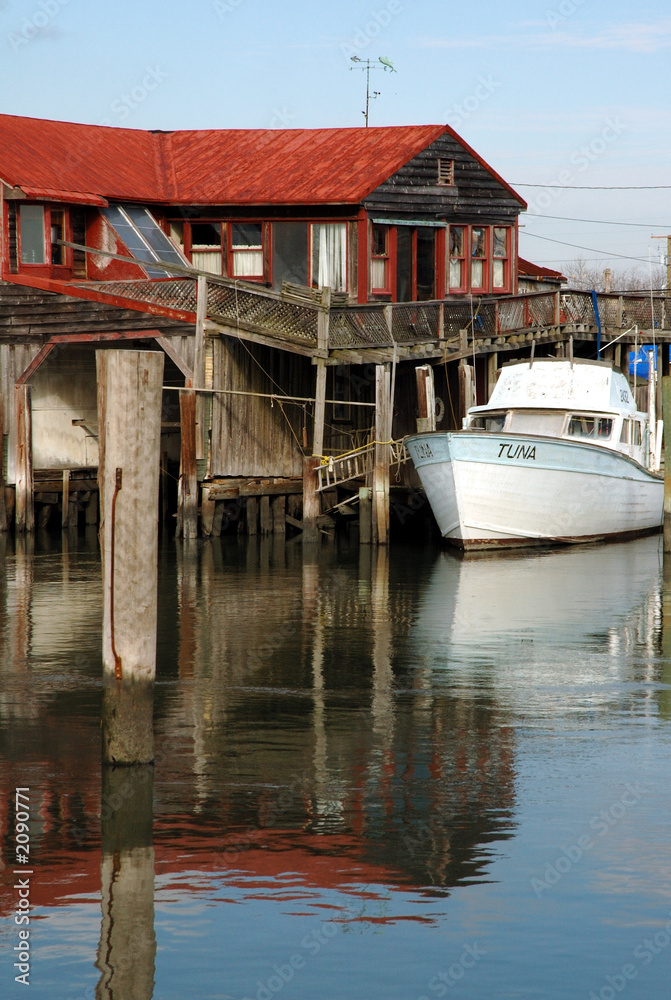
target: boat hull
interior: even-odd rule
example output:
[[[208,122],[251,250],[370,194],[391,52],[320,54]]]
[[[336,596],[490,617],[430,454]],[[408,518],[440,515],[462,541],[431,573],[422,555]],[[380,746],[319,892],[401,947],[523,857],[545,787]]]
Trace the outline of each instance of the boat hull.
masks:
[[[530,435],[460,431],[427,433],[407,438],[406,444],[444,539],[463,549],[487,549],[548,544],[568,544],[633,537],[659,531],[663,516],[663,478],[652,474],[630,458],[615,451],[588,443]]]

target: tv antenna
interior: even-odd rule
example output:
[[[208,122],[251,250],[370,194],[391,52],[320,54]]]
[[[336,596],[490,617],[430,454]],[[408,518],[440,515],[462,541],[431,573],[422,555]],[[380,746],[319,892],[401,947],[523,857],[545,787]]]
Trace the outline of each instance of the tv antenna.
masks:
[[[365,127],[369,126],[369,108],[370,100],[375,98],[380,95],[379,91],[370,92],[370,73],[371,69],[378,69],[380,63],[386,73],[387,69],[392,72],[397,72],[388,57],[378,57],[377,61],[369,59],[363,60],[359,56],[355,55],[350,57],[352,62],[360,64],[360,68],[366,72],[366,107],[363,113],[365,118]],[[351,71],[356,67],[350,67]]]

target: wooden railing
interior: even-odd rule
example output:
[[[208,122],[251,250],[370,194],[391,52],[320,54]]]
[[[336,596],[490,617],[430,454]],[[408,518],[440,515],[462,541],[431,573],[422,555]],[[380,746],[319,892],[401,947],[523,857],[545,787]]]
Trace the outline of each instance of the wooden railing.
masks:
[[[445,341],[474,341],[556,328],[569,332],[597,332],[597,320],[591,291],[563,290],[479,298],[459,297],[424,302],[345,304],[345,295],[334,296],[329,313],[328,349],[336,350],[406,346]],[[317,348],[318,315],[325,310],[317,291],[292,285],[279,292],[252,283],[208,275],[207,316],[216,322],[234,328],[262,333],[269,337]],[[597,306],[602,331],[619,332],[638,326],[641,331],[654,330],[671,334],[671,298],[654,293],[597,294]],[[164,279],[82,283],[78,286],[118,300],[133,300],[159,307],[191,312],[196,311],[196,280],[193,276]]]
[[[370,441],[360,448],[339,456],[332,456],[316,469],[318,480],[318,491],[326,490],[353,479],[364,478],[373,471],[376,441]],[[384,442],[390,449],[390,465],[397,465],[408,461],[409,456],[403,440]]]

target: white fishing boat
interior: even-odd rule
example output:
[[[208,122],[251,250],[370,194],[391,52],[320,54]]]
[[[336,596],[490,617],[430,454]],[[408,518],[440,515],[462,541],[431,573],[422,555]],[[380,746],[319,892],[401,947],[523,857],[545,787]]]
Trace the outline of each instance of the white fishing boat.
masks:
[[[505,365],[487,404],[470,408],[462,431],[420,433],[405,441],[444,539],[466,550],[545,544],[565,544],[634,537],[660,530],[663,516],[663,477],[656,471],[655,422],[650,426],[649,414],[637,410],[631,388],[624,374],[607,362],[547,358]]]

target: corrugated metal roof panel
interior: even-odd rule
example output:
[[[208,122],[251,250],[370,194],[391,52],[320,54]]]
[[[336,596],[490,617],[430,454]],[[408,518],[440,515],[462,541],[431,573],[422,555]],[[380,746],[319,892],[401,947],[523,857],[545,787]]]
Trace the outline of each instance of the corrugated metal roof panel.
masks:
[[[11,186],[43,190],[74,191],[111,200],[211,205],[243,205],[356,204],[442,134],[451,128],[439,125],[360,128],[269,130],[215,130],[156,132],[49,121],[0,114],[0,177]]]

